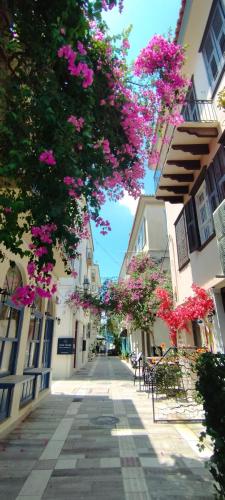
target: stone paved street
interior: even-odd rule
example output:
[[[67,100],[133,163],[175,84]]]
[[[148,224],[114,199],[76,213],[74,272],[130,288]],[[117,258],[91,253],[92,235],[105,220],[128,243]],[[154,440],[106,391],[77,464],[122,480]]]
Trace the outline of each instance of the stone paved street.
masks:
[[[145,393],[140,393],[133,384],[132,374],[126,363],[114,358],[99,356],[86,368],[81,370],[72,380],[54,382],[52,394],[18,427],[0,442],[0,500],[72,500],[109,500],[208,499],[213,498],[211,477],[204,466],[204,461],[209,453],[208,448],[201,457],[197,447],[199,425],[154,424],[152,420],[151,401]]]

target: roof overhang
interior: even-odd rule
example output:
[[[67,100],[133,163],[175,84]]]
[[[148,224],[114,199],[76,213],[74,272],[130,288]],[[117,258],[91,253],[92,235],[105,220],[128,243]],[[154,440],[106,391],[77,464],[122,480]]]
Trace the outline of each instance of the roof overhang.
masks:
[[[160,157],[160,163],[162,160],[162,168],[161,172],[157,171],[157,175],[156,198],[174,203],[182,203],[184,195],[189,193],[190,186],[193,182],[195,172],[201,169],[201,164],[202,158],[210,153],[210,145],[211,141],[216,139],[218,135],[218,122],[209,123],[201,122],[185,122],[180,126],[175,128],[169,145],[164,153],[164,158]]]

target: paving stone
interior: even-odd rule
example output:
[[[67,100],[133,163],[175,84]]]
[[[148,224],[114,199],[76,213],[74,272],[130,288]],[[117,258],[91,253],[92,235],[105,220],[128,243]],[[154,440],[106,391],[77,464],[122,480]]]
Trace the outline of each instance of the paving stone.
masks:
[[[74,469],[76,467],[77,459],[59,459],[56,464],[55,467],[55,469]]]
[[[199,453],[196,444],[201,428],[199,424],[179,426],[172,424],[154,424],[152,420],[151,401],[144,392],[138,392],[138,384],[133,385],[132,374],[127,365],[118,359],[100,356],[86,368],[75,374],[71,380],[53,382],[52,392],[31,415],[6,437],[0,441],[0,500],[173,500],[193,499],[208,500],[213,498],[212,478],[204,466],[204,456]],[[100,419],[98,426],[92,423],[97,417],[119,417],[119,422],[114,425],[102,425]],[[73,402],[73,398],[82,398],[82,402]]]
[[[10,477],[12,478],[1,478],[0,483],[0,499],[3,500],[15,500],[20,490],[24,483],[24,478],[16,478]]]
[[[33,470],[27,479],[22,488],[20,491],[18,496],[27,496],[28,498],[32,496],[39,496],[39,498],[41,498],[47,485],[52,472],[52,470]]]
[[[147,485],[145,480],[144,478],[140,476],[141,477],[124,478],[123,481],[125,492],[129,492],[132,493],[136,492],[148,493]]]
[[[150,496],[149,492],[136,492],[134,493],[130,492],[126,492],[125,495],[126,500],[151,500],[152,497]]]
[[[103,468],[121,467],[120,458],[118,457],[114,457],[110,458],[101,458],[100,461],[100,467]]]
[[[47,460],[40,460],[36,462],[34,468],[37,470],[47,470],[51,469],[53,470],[57,462],[57,459],[51,459]]]

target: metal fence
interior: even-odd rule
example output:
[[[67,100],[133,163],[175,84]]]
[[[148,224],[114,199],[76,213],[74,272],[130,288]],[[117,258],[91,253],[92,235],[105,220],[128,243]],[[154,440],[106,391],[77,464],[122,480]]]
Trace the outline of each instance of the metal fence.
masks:
[[[200,396],[196,390],[196,384],[197,376],[195,369],[196,356],[198,356],[198,352],[197,348],[186,348],[184,349],[170,348],[167,352],[151,370],[150,384],[152,395],[153,417],[154,422],[202,422],[204,419],[204,412]]]

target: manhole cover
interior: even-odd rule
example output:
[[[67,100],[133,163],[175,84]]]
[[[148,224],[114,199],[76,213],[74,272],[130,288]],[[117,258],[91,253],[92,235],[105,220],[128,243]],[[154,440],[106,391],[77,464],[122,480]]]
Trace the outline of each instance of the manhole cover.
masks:
[[[71,401],[74,402],[82,402],[83,400],[83,398],[77,397],[76,397]]]
[[[111,427],[118,423],[119,422],[119,418],[112,416],[100,416],[90,419],[90,420],[92,424],[100,426],[106,426]]]

